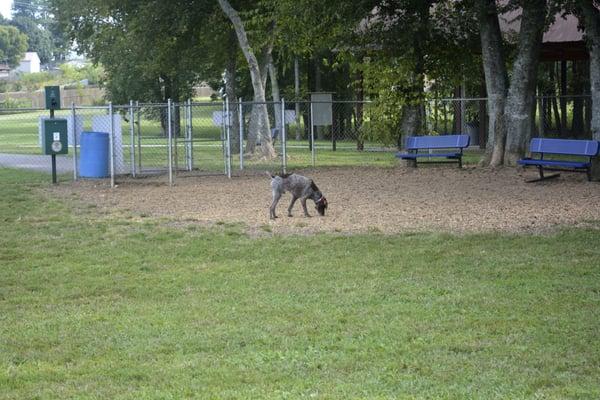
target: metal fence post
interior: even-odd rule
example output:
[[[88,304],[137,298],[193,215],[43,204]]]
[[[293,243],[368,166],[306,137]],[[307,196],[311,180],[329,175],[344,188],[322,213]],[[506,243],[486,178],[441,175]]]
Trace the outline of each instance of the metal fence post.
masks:
[[[226,138],[226,166],[227,174],[228,178],[231,178],[231,157],[230,126],[232,122],[230,116],[229,98],[225,96],[225,118],[226,124],[225,128]]]
[[[72,116],[71,114],[72,122],[73,147],[73,164],[74,180],[77,181],[78,177],[78,173],[77,162],[78,158],[77,147],[77,133],[76,112],[74,102],[71,103]]]
[[[168,99],[167,105],[168,111],[167,109],[168,129],[168,147],[167,151],[168,155],[168,169],[169,185],[172,186],[173,184],[173,171],[172,148],[173,140],[172,135],[172,130],[171,99]]]
[[[181,109],[181,103],[177,103],[172,101],[171,104],[171,123],[173,127],[172,130],[173,153],[174,169],[175,175],[179,170],[179,138],[181,134],[181,117],[180,113]],[[174,119],[178,117],[177,126],[177,130],[175,134],[175,129]]]
[[[312,166],[315,167],[315,150],[314,135],[314,131],[313,110],[313,103],[311,100],[310,105],[310,125],[311,123],[310,132],[310,140],[311,154]]]
[[[286,150],[287,144],[286,128],[285,113],[285,100],[283,97],[281,100],[281,118],[282,124],[281,128],[282,154],[282,167],[283,173],[286,173],[287,161],[287,154]]]
[[[109,102],[108,109],[110,121],[109,124],[110,125],[109,132],[109,146],[110,168],[111,184],[111,188],[115,188],[115,176],[114,153],[114,120],[113,107],[112,102]]]
[[[142,155],[141,134],[141,111],[139,105],[139,101],[136,101],[137,119],[137,128],[138,150],[138,170],[141,174],[142,168]]]
[[[238,108],[239,130],[239,154],[240,166],[240,170],[243,170],[244,166],[243,165],[244,160],[243,157],[243,151],[244,145],[243,141],[244,127],[244,123],[243,110],[242,99],[241,96],[238,100]]]
[[[223,163],[224,161],[223,167],[223,171],[226,176],[227,174],[227,163],[226,156],[227,158],[226,152],[227,154],[225,139],[226,141],[226,102],[225,104],[226,95],[224,95],[222,103],[222,107],[221,116],[222,114],[221,123],[221,132],[220,136],[222,149]]]
[[[336,135],[336,131],[338,127],[334,120],[333,122],[332,120],[331,133],[332,147],[332,151],[336,152],[336,145],[337,147],[336,139],[337,141]],[[332,113],[335,120],[336,112],[336,106],[335,108],[336,103],[332,101]],[[345,105],[344,103],[340,103],[341,108],[342,107],[346,106]]]
[[[129,107],[129,111],[130,133],[130,151],[131,169],[131,173],[134,178],[136,177],[135,154],[135,130],[134,111],[133,100],[130,100]]]
[[[192,116],[192,103],[191,99],[187,99],[187,112],[186,116],[187,124],[187,130],[189,155],[188,164],[188,170],[191,171],[193,170],[193,154],[194,148],[193,139]]]

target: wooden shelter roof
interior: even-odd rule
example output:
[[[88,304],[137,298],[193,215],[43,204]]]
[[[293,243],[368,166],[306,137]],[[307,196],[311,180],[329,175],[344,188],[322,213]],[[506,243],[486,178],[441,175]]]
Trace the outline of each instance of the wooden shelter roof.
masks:
[[[545,32],[543,38],[543,43],[541,51],[541,61],[548,61],[581,60],[590,58],[586,45],[583,31],[579,26],[579,21],[577,17],[573,15],[563,15],[559,13],[555,17],[554,21]],[[500,24],[502,32],[508,36],[517,35],[520,28],[521,9],[505,13],[500,16]]]

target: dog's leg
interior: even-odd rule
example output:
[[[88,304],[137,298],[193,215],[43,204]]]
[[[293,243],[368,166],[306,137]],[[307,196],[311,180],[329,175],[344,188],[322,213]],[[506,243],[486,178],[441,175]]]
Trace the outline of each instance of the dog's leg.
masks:
[[[292,217],[292,212],[291,212],[293,207],[295,203],[298,198],[296,196],[292,195],[292,199],[290,204],[288,208],[288,217]]]
[[[311,217],[309,213],[308,212],[306,204],[307,198],[308,197],[302,197],[300,200],[302,205],[305,217]]]
[[[270,207],[270,219],[274,219],[277,218],[275,211],[277,205],[282,195],[280,191],[274,189],[273,192],[273,199],[272,203]]]

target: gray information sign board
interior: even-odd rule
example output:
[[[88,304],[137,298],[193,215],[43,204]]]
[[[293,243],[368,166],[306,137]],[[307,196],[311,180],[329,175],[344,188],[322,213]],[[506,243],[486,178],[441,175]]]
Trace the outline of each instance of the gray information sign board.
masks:
[[[332,92],[317,92],[311,93],[311,97],[313,116],[313,122],[314,126],[328,126],[332,125]]]

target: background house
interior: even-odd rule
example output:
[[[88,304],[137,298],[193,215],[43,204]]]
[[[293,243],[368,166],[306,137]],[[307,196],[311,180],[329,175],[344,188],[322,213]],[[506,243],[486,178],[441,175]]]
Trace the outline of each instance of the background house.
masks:
[[[37,52],[26,52],[24,57],[20,64],[16,70],[23,73],[37,73],[41,71],[40,64],[40,60]]]

